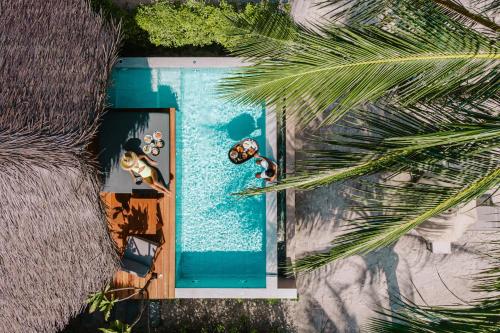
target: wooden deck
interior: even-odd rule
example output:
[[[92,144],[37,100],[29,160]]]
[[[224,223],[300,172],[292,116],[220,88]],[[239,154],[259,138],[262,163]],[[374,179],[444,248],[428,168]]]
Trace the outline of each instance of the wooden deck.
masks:
[[[101,193],[101,197],[106,207],[109,225],[110,234],[121,254],[125,247],[126,237],[130,235],[141,235],[141,237],[150,239],[160,244],[152,270],[157,275],[157,279],[151,279],[152,273],[148,274],[145,278],[141,278],[127,272],[119,271],[115,274],[113,281],[113,288],[124,288],[128,287],[143,288],[149,280],[146,297],[150,299],[170,299],[175,297],[175,109],[168,108],[170,124],[170,171],[169,194],[153,194],[149,196],[126,193],[113,193],[105,192]],[[133,292],[120,292],[120,297],[125,297]]]

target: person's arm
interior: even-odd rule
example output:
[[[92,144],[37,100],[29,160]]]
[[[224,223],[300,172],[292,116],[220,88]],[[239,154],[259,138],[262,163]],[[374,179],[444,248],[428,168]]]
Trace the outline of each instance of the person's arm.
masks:
[[[260,157],[265,160],[266,160],[266,161],[270,167],[271,166],[276,163],[272,160],[266,157]]]
[[[138,158],[140,158],[147,161],[150,164],[154,166],[157,166],[158,164],[159,163],[155,161],[150,158],[146,155],[142,155]]]
[[[130,173],[133,183],[137,182],[136,181],[136,177],[132,171],[130,169],[129,171],[129,175]]]
[[[278,172],[278,166],[276,162],[269,160],[268,162],[270,167],[273,170],[274,174],[268,181],[271,182],[273,182],[277,180]]]
[[[277,177],[277,172],[275,172],[274,176],[272,178],[268,179],[268,182],[272,182],[276,181]]]

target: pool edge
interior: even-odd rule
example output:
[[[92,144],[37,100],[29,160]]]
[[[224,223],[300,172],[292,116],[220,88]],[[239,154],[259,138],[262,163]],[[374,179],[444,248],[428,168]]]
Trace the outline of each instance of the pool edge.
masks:
[[[115,66],[116,68],[120,68],[124,67],[129,68],[217,68],[240,67],[251,65],[243,59],[235,57],[156,57],[151,57],[147,58],[139,57],[125,57],[119,58]]]
[[[278,288],[278,244],[277,233],[278,209],[276,192],[266,193],[266,288],[175,288],[174,298],[273,298],[294,299],[298,297],[296,288]],[[231,57],[137,57],[119,58],[115,66],[117,68],[217,68],[240,67],[251,65],[241,58]],[[266,106],[266,150],[269,157],[278,160],[277,118],[275,110]]]

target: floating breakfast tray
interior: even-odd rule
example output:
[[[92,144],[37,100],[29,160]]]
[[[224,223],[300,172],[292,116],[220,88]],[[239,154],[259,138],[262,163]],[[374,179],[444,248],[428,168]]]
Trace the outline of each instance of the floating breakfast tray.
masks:
[[[257,153],[259,148],[257,142],[252,139],[248,138],[242,140],[231,147],[228,153],[229,160],[235,164],[240,164],[245,162],[252,158]]]

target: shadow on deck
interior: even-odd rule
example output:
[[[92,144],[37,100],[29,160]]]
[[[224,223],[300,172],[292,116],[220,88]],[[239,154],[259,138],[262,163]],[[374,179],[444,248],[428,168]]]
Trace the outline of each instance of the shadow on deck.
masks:
[[[170,226],[168,222],[170,209],[169,195],[153,195],[146,197],[134,194],[102,192],[101,196],[106,208],[110,235],[115,243],[120,254],[125,250],[127,237],[133,235],[153,241],[160,244],[151,271],[146,277],[142,278],[130,273],[119,271],[114,275],[113,288],[125,288],[129,287],[142,288],[150,281],[147,288],[146,297],[150,299],[162,299],[174,297],[175,272],[171,264],[171,250],[175,251],[175,247],[172,242]],[[134,291],[122,291],[119,296],[124,297],[131,295]],[[153,273],[157,279],[151,279]]]

